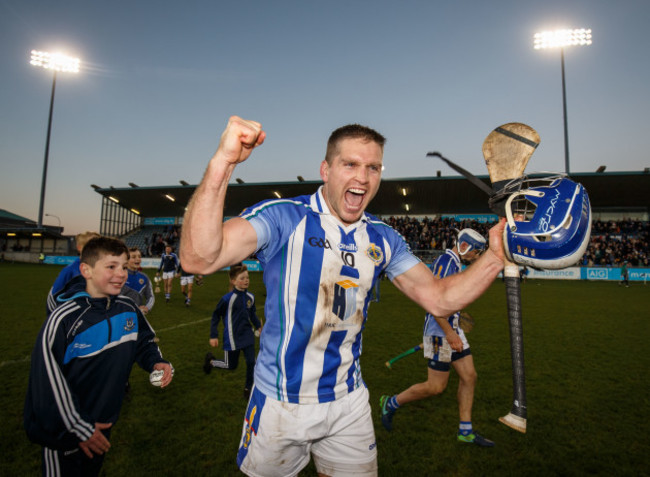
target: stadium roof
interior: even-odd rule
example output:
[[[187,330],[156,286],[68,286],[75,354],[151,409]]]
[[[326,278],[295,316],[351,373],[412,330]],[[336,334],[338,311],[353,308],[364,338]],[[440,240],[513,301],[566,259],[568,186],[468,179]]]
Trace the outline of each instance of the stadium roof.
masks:
[[[59,239],[64,237],[62,235],[63,228],[51,226],[43,226],[39,228],[36,222],[30,219],[15,214],[4,209],[0,209],[0,236],[14,236],[18,238],[34,237],[53,238]]]
[[[490,214],[485,193],[461,176],[394,179],[384,179],[376,196],[368,208],[369,212],[378,215],[429,215],[452,214]],[[609,211],[649,213],[650,209],[650,172],[613,172],[572,174],[572,179],[584,185],[589,194],[593,211],[600,212]],[[125,209],[136,209],[141,217],[181,217],[196,187],[190,184],[179,186],[103,188],[93,185],[96,191],[107,199],[118,201]],[[246,207],[263,200],[281,197],[291,197],[313,193],[322,181],[303,181],[298,182],[240,183],[229,184],[224,212],[226,216],[236,216]],[[484,183],[489,184],[488,176],[478,176]]]

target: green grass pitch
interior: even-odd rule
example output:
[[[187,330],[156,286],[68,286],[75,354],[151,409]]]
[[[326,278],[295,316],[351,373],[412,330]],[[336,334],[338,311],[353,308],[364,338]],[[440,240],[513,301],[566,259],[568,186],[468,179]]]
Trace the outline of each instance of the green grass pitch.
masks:
[[[390,371],[383,363],[421,341],[423,311],[403,297],[387,280],[382,283],[381,302],[371,304],[363,342],[362,372],[371,394],[378,448],[380,476],[561,475],[650,475],[650,378],[650,353],[645,349],[650,338],[650,286],[633,282],[629,289],[612,282],[581,282],[530,280],[522,285],[522,293],[528,411],[528,432],[522,435],[497,421],[511,409],[512,381],[504,286],[498,279],[483,297],[468,308],[477,323],[468,336],[479,377],[474,403],[473,424],[480,433],[496,442],[496,448],[483,449],[455,441],[458,420],[456,397],[457,380],[453,370],[447,390],[440,396],[405,406],[395,417],[393,433],[385,432],[378,419],[378,401],[381,394],[392,394],[426,378],[426,363],[420,351],[395,363]],[[239,475],[235,461],[246,401],[242,397],[245,365],[233,372],[215,370],[207,377],[202,370],[203,357],[208,350],[209,319],[219,297],[226,292],[228,281],[225,272],[206,277],[201,287],[196,287],[191,308],[184,307],[178,280],[174,284],[173,300],[167,305],[160,293],[149,319],[158,334],[163,355],[173,363],[177,373],[171,386],[164,390],[150,386],[147,374],[135,365],[131,377],[131,391],[111,436],[112,448],[107,455],[103,472],[111,476],[171,475],[218,476]],[[40,448],[28,441],[22,427],[22,412],[32,346],[44,319],[45,297],[61,267],[0,263],[0,378],[0,476],[40,476]],[[251,291],[257,296],[259,316],[263,317],[264,288],[259,273],[251,273]],[[312,463],[300,475],[316,476]]]

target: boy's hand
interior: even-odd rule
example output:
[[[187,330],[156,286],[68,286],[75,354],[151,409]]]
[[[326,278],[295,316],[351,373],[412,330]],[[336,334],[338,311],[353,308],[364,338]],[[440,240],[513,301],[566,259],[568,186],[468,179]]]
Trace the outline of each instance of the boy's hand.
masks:
[[[210,338],[209,343],[211,347],[217,348],[219,343],[219,342],[218,338]]]
[[[163,370],[164,372],[163,376],[160,382],[161,382],[160,387],[163,388],[170,384],[172,380],[173,376],[172,367],[169,363],[164,363],[160,362],[155,364],[153,368],[155,370]]]
[[[110,450],[111,444],[101,431],[103,429],[107,429],[111,427],[113,423],[101,423],[97,422],[95,425],[95,429],[93,435],[88,440],[80,442],[79,446],[86,455],[87,457],[92,459],[94,454],[101,455]]]

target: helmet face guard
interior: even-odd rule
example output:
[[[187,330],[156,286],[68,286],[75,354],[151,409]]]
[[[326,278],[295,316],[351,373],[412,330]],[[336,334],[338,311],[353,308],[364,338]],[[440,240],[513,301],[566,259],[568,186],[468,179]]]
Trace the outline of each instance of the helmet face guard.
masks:
[[[473,250],[476,250],[481,252],[485,250],[486,246],[486,239],[478,232],[474,230],[469,228],[465,228],[459,232],[457,239],[457,246],[459,255],[462,256]],[[469,246],[464,252],[460,252],[460,244],[465,243]]]
[[[561,269],[574,265],[583,255],[589,243],[591,227],[591,210],[588,195],[583,186],[561,175],[543,178],[525,179],[517,184],[520,189],[509,196],[506,202],[505,210],[508,223],[504,231],[504,248],[506,256],[512,262],[540,269]]]

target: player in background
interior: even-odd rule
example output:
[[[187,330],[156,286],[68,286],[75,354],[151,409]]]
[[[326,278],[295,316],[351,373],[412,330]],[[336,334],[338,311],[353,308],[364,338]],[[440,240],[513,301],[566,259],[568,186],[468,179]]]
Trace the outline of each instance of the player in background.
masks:
[[[622,264],[620,272],[621,276],[621,280],[619,282],[619,286],[623,284],[627,287],[629,287],[629,279],[628,262],[626,259]]]
[[[491,249],[463,273],[436,280],[427,267],[409,251],[404,239],[393,229],[364,211],[379,189],[383,164],[384,137],[368,127],[353,124],[336,129],[330,136],[319,172],[324,184],[311,195],[260,202],[224,223],[224,208],[227,186],[237,164],[246,160],[254,148],[263,144],[266,134],[259,123],[232,116],[221,137],[220,144],[188,206],[182,227],[181,258],[188,272],[208,274],[255,254],[263,266],[266,291],[264,332],[261,337],[252,393],[248,404],[237,460],[240,470],[246,474],[283,477],[298,474],[313,457],[318,475],[377,476],[377,450],[368,391],[360,372],[361,334],[366,322],[370,289],[383,270],[400,291],[431,313],[445,318],[477,299],[488,287],[503,268],[503,220],[490,230]]]
[[[424,355],[428,360],[428,381],[415,384],[398,394],[392,396],[384,395],[380,399],[381,417],[382,424],[388,431],[392,431],[392,421],[395,413],[402,406],[408,403],[441,394],[448,385],[450,366],[455,369],[459,377],[459,382],[457,395],[460,420],[457,439],[462,442],[472,443],[485,447],[491,447],[495,444],[474,431],[471,418],[474,394],[477,376],[470,348],[463,330],[459,325],[460,311],[446,318],[439,318],[426,313],[424,328]],[[464,229],[459,232],[454,248],[446,250],[444,254],[438,257],[431,268],[436,278],[443,278],[461,272],[461,262],[473,263],[486,248],[486,239],[473,229]]]
[[[179,268],[180,272],[180,279],[181,291],[185,298],[185,303],[186,307],[189,307],[191,303],[192,294],[194,278],[194,275],[189,273],[184,270],[181,263]]]
[[[47,313],[49,314],[58,304],[55,299],[55,295],[57,295],[71,279],[80,275],[80,257],[78,257],[70,264],[63,268],[55,280],[48,294],[46,303]],[[87,231],[77,235],[75,238],[75,245],[79,254],[81,254],[83,248],[86,243],[93,238],[100,237],[99,233],[91,231]]]
[[[212,315],[209,345],[217,349],[219,343],[218,325],[221,320],[224,324],[223,338],[224,360],[217,360],[211,352],[206,354],[203,370],[208,375],[214,367],[232,370],[237,369],[240,352],[243,352],[246,363],[246,378],[243,392],[245,399],[249,399],[254,379],[254,369],[256,360],[255,345],[255,335],[260,336],[257,331],[261,331],[262,324],[256,313],[255,298],[248,290],[250,282],[247,266],[242,265],[231,266],[229,273],[231,290],[221,298]],[[253,329],[257,330],[254,334]]]
[[[136,303],[145,316],[150,312],[155,302],[155,297],[152,286],[151,281],[145,273],[141,271],[141,252],[138,247],[131,247],[129,250],[128,273],[127,280],[124,287],[133,290],[134,294],[129,293],[125,288],[122,293],[133,298]]]
[[[164,287],[165,298],[166,302],[169,302],[171,295],[173,279],[178,273],[180,265],[179,258],[172,250],[173,250],[171,246],[167,245],[164,252],[161,257],[161,261],[159,266],[157,275],[160,275],[162,270],[162,276]]]

